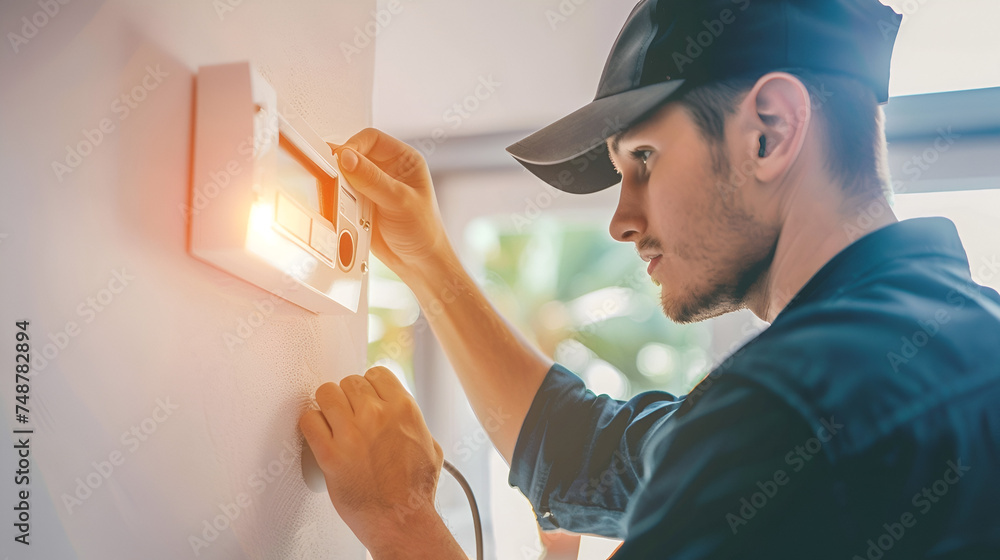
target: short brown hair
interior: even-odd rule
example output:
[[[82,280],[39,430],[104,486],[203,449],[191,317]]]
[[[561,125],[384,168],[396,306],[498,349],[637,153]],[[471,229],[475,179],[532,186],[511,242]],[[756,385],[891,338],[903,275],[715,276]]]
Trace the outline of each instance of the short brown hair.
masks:
[[[800,80],[809,92],[814,115],[818,115],[824,129],[827,146],[826,167],[832,177],[841,181],[847,196],[873,197],[880,195],[891,198],[891,183],[887,166],[883,112],[871,88],[852,78],[838,75],[815,73],[799,69],[785,70]],[[759,75],[713,81],[690,89],[677,100],[687,109],[706,140],[713,147],[713,164],[717,172],[725,168],[725,155],[722,149],[725,121],[759,79]]]

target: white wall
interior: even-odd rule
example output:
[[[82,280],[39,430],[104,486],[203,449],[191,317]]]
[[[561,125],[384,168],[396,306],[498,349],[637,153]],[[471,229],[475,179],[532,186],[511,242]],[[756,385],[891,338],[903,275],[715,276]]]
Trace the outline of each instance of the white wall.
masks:
[[[367,316],[316,316],[190,257],[186,250],[186,219],[178,207],[188,200],[194,70],[201,64],[246,60],[256,63],[285,98],[328,140],[341,141],[370,122],[374,49],[372,43],[347,58],[340,47],[371,19],[375,0],[280,3],[260,0],[108,1],[65,0],[49,2],[53,16],[43,15],[42,2],[2,2],[0,64],[0,304],[0,412],[9,437],[14,428],[32,427],[30,472],[31,546],[13,543],[15,489],[13,445],[0,441],[0,558],[364,558],[364,550],[336,514],[327,495],[309,492],[301,478],[297,419],[318,384],[364,370]],[[14,322],[29,319],[35,369],[30,383],[29,424],[14,423]],[[220,505],[239,516],[196,555],[190,541],[221,513]],[[55,173],[53,161],[65,163],[67,147],[86,141],[89,134],[97,145],[69,172]],[[135,91],[144,98],[124,113],[121,96]],[[97,489],[80,489],[81,501],[66,507],[87,476]],[[114,127],[98,141],[94,132],[104,118]],[[226,346],[226,334],[246,335],[243,344]],[[21,17],[45,22],[33,35]],[[25,36],[28,42],[10,41],[10,32]],[[244,320],[260,326],[240,331]],[[125,435],[134,426],[143,439]]]

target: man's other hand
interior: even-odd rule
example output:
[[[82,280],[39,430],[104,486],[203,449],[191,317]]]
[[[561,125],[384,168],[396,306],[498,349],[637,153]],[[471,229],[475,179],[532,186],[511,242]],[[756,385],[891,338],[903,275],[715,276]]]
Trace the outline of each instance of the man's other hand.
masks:
[[[395,545],[395,541],[408,539],[407,528],[440,522],[434,504],[436,488],[443,461],[443,450],[431,435],[416,402],[391,371],[377,365],[363,375],[349,375],[338,383],[328,382],[317,389],[315,398],[320,410],[310,409],[300,419],[299,425],[324,474],[330,498],[339,514],[362,542],[372,551]]]

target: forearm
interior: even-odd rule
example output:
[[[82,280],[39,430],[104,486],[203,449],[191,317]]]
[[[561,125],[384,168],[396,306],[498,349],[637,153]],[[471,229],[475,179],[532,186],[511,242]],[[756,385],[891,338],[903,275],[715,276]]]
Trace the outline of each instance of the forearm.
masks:
[[[386,521],[391,524],[376,533],[367,544],[368,550],[374,560],[470,560],[438,514],[431,509],[426,515],[422,514],[417,518],[411,516],[401,519],[392,518]]]
[[[461,265],[453,250],[447,247],[409,271],[405,279],[416,295],[433,330],[454,368],[474,411],[501,455],[510,463],[519,431],[535,394],[552,363],[499,314]]]

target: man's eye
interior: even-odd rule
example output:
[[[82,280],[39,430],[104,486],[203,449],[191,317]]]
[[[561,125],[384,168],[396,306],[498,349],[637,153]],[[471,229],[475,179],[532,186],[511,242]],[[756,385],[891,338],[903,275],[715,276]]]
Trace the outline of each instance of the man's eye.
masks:
[[[645,167],[647,160],[651,153],[651,150],[636,150],[631,152],[630,153],[631,157],[636,160],[641,162]]]

